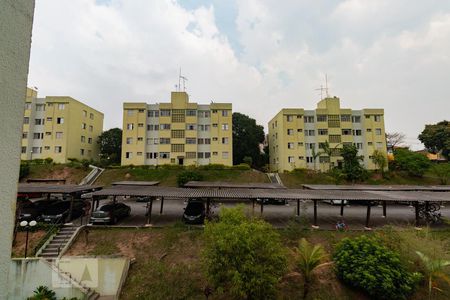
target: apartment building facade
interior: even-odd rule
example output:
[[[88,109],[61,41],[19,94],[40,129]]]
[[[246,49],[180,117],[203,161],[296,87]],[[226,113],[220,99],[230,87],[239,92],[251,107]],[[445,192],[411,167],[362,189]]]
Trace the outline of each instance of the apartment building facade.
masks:
[[[52,158],[56,163],[66,163],[69,158],[99,160],[99,154],[98,137],[102,133],[104,114],[70,97],[64,96],[48,96],[44,98],[38,98],[36,90],[28,88],[25,106],[22,137],[21,159],[26,160]]]
[[[221,164],[231,166],[233,161],[232,144],[232,103],[213,103],[206,105],[189,102],[189,95],[185,92],[178,91],[171,93],[171,102],[154,104],[128,102],[123,104],[123,132],[121,165],[162,165],[166,164],[189,165]]]
[[[376,165],[372,161],[372,154],[376,149],[387,155],[384,119],[384,109],[370,109],[354,110],[340,107],[340,98],[334,97],[328,97],[319,101],[316,110],[305,110],[301,108],[293,108],[283,109],[268,123],[269,131],[270,165],[271,171],[278,172],[290,171],[297,168],[305,168],[326,171],[331,167],[338,167],[342,165],[342,158],[339,153],[343,145],[350,144],[357,146],[359,156],[363,157],[363,166],[368,169],[375,169]],[[332,151],[331,157],[324,153],[323,148],[327,141]]]

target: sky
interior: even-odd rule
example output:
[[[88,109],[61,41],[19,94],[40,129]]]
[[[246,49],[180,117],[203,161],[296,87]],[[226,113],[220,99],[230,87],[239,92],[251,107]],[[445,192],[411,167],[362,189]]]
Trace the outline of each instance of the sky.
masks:
[[[247,114],[267,129],[267,123],[281,108],[296,108],[315,109],[320,97],[319,87],[325,84],[325,73],[328,77],[329,94],[341,98],[341,107],[354,109],[371,108],[385,108],[385,131],[406,133],[408,144],[415,150],[423,147],[416,138],[426,125],[450,118],[450,1],[436,0],[342,0],[301,1],[297,0],[178,0],[43,0],[36,1],[28,86],[38,88],[39,97],[66,95],[82,101],[105,114],[104,128],[122,127],[122,102],[168,102],[178,80],[179,69],[187,79],[186,88],[192,102],[207,104],[211,102],[232,102],[234,111]]]

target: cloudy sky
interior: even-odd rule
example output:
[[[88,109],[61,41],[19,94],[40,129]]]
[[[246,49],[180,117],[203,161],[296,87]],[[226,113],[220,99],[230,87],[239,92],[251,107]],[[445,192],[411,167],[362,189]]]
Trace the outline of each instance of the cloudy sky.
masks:
[[[122,125],[122,101],[167,102],[178,81],[179,67],[188,79],[186,86],[192,101],[201,103],[218,102],[232,102],[234,110],[250,115],[267,128],[267,123],[281,108],[292,107],[315,108],[321,94],[316,90],[324,83],[324,75],[328,74],[330,94],[340,97],[342,106],[355,109],[368,108],[385,108],[386,132],[402,132],[407,135],[409,144],[416,149],[422,147],[416,138],[426,124],[450,118],[450,1],[436,0],[345,0],[302,1],[296,0],[178,0],[41,0],[36,2],[29,79],[29,86],[38,87],[39,95],[70,95],[105,113],[105,129]]]

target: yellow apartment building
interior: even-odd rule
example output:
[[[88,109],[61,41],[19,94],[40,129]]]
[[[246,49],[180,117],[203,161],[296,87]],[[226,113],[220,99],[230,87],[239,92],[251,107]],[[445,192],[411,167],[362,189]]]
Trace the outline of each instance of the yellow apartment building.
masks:
[[[186,92],[178,91],[171,93],[171,102],[151,104],[143,103],[133,103],[127,102],[123,104],[123,132],[121,165],[162,165],[166,164],[185,165],[196,165],[219,164],[231,166],[233,161],[232,146],[232,103],[213,103],[206,105],[189,102],[189,97]]]
[[[363,158],[364,167],[371,170],[376,168],[372,161],[372,155],[375,149],[387,154],[384,119],[384,109],[370,109],[354,110],[347,108],[341,108],[339,97],[328,97],[319,101],[315,110],[305,110],[301,108],[292,108],[282,109],[269,123],[270,170],[274,172],[290,171],[297,168],[305,168],[326,171],[331,167],[338,167],[342,165],[342,158],[339,153],[344,144],[352,144],[356,146],[359,153]],[[323,145],[327,141],[334,152],[330,157],[322,151]]]
[[[99,147],[97,143],[98,137],[102,133],[104,114],[70,97],[64,96],[48,96],[44,98],[38,98],[36,90],[28,88],[25,106],[22,137],[21,159],[26,160],[52,158],[56,163],[66,163],[69,158],[99,160]]]

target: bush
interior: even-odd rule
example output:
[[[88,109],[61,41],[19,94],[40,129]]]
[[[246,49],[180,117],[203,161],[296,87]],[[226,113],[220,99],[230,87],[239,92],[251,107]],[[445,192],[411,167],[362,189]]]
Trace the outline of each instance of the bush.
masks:
[[[245,164],[238,164],[240,165],[236,165],[232,166],[232,169],[235,170],[249,170],[252,168],[249,165]]]
[[[248,156],[245,156],[243,159],[243,163],[248,165],[251,166],[252,166],[253,162],[253,161],[252,157]]]
[[[205,165],[199,166],[199,169],[204,170],[222,170],[230,168],[222,164],[207,164],[209,165]]]
[[[44,163],[49,165],[53,163],[53,159],[50,157],[48,157],[43,160],[46,162]]]
[[[91,163],[92,162],[86,159],[83,159],[81,162],[82,167],[87,170],[88,168],[89,170],[89,166]]]
[[[238,207],[220,210],[219,222],[205,224],[205,246],[202,256],[207,278],[219,294],[226,292],[229,298],[264,299],[271,299],[275,298],[276,287],[280,279],[284,274],[287,268],[286,253],[281,243],[279,234],[275,231],[271,225],[259,219],[247,219],[243,210],[243,205]]]
[[[377,299],[404,299],[413,292],[416,284],[421,278],[420,274],[408,272],[402,263],[398,253],[393,251],[382,245],[382,243],[376,239],[364,235],[353,239],[345,238],[337,245],[334,257],[337,275],[342,280],[347,284],[351,286],[365,291],[371,297]]]
[[[179,187],[183,187],[187,182],[192,181],[200,181],[204,178],[203,177],[200,173],[193,171],[184,171],[177,175],[177,184]]]
[[[444,185],[448,184],[450,177],[450,163],[441,163],[443,164],[439,164],[432,166],[431,171],[434,174],[439,178],[440,182],[440,184]]]
[[[31,297],[26,298],[29,300],[57,300],[56,295],[54,291],[50,289],[46,286],[39,286],[33,291],[34,295]]]
[[[21,179],[28,176],[30,172],[30,167],[28,162],[21,162],[20,167],[19,179]]]
[[[428,158],[421,154],[413,152],[407,149],[396,149],[394,153],[395,160],[394,165],[398,170],[405,171],[411,176],[422,177],[429,168],[431,164]]]

